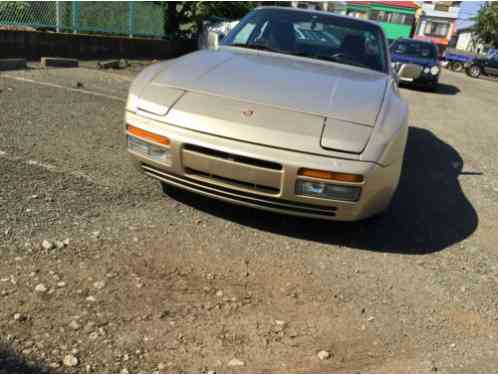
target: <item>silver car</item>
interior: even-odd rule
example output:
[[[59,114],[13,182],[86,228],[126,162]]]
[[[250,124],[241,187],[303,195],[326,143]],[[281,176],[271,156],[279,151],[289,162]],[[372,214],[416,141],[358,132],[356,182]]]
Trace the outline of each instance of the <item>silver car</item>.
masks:
[[[380,213],[389,205],[398,184],[408,132],[408,107],[399,94],[396,77],[392,70],[385,36],[380,26],[371,22],[315,11],[264,6],[249,13],[215,48],[192,53],[179,58],[152,65],[141,73],[131,85],[125,115],[128,150],[138,167],[146,174],[163,183],[227,202],[288,214],[336,220],[359,220]]]

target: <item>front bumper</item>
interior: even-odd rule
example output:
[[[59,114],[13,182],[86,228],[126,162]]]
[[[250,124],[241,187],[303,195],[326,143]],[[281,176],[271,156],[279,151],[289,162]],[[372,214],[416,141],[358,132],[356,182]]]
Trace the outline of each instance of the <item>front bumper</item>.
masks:
[[[413,81],[413,84],[428,85],[434,85],[438,83],[439,79],[439,75],[426,74],[424,73],[417,78]]]
[[[436,75],[429,73],[424,72],[425,67],[420,65],[415,64],[403,63],[396,63],[398,73],[400,77],[400,82],[403,83],[418,85],[432,85],[437,84],[439,79],[440,73]]]
[[[334,220],[351,221],[363,219],[383,211],[389,204],[398,184],[402,159],[386,167],[370,162],[348,160],[267,147],[206,134],[162,123],[127,112],[126,123],[169,138],[171,142],[170,147],[170,165],[158,162],[141,153],[128,150],[136,164],[145,174],[168,184],[210,197],[237,204],[286,214]],[[358,174],[364,176],[364,182],[358,183],[333,182],[334,184],[361,187],[361,193],[358,201],[350,202],[306,196],[296,194],[296,183],[297,179],[316,180],[311,178],[299,176],[297,171],[301,168],[328,170],[341,173]]]

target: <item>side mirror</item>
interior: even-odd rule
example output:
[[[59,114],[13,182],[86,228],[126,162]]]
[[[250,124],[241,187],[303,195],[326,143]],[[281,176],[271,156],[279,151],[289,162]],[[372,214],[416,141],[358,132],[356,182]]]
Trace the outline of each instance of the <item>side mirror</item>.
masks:
[[[207,44],[208,48],[211,49],[218,49],[219,46],[220,36],[219,34],[213,31],[209,31],[208,33]]]

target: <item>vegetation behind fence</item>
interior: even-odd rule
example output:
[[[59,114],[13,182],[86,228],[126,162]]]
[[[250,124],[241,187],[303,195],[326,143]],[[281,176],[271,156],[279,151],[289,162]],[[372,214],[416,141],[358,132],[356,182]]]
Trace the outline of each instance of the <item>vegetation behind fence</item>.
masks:
[[[106,2],[91,1],[87,2],[73,1],[49,1],[45,2],[31,1],[0,1],[0,25],[28,26],[36,29],[80,33],[102,33],[132,36],[164,37],[164,12],[162,4],[154,2],[138,2],[128,1]]]

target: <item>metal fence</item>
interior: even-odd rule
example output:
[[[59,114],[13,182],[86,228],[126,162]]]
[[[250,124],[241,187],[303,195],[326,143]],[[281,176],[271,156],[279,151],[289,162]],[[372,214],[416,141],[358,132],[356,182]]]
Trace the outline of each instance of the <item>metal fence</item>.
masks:
[[[0,0],[0,25],[28,26],[36,29],[80,33],[99,33],[125,35],[132,37],[164,37],[164,15],[163,6],[157,2],[115,1],[111,2],[101,1],[49,1],[45,2],[37,1],[6,1]]]

